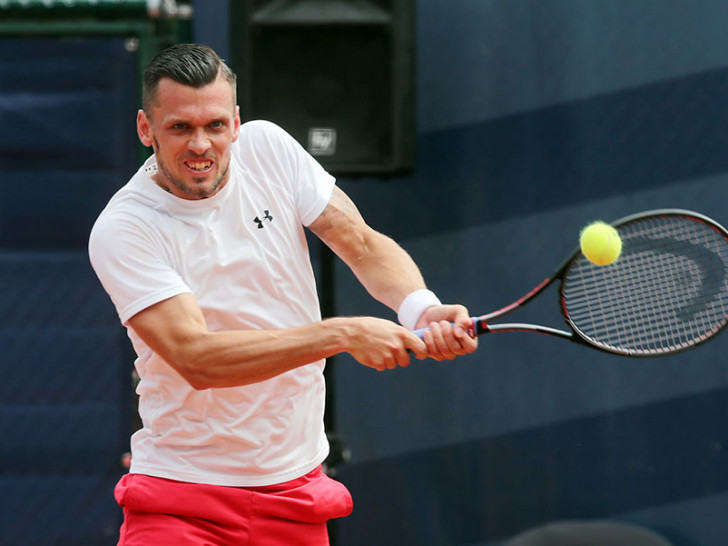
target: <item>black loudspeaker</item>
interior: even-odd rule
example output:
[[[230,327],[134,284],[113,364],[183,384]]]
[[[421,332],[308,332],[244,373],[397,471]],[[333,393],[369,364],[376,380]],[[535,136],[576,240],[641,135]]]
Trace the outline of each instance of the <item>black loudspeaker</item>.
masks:
[[[231,65],[238,76],[238,99],[243,120],[266,119],[281,125],[332,173],[344,175],[401,175],[413,170],[415,158],[415,108],[414,75],[415,25],[414,0],[231,0]]]

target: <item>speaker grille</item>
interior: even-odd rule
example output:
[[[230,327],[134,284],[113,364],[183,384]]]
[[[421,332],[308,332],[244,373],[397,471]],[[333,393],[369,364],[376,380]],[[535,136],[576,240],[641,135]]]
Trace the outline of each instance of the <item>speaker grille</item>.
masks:
[[[397,1],[397,9],[385,2],[317,2],[308,1],[233,3],[234,26],[232,64],[239,77],[239,95],[243,120],[266,119],[281,125],[333,174],[400,174],[414,168],[414,112],[413,27],[412,0]],[[240,33],[239,22],[242,17],[247,32]]]

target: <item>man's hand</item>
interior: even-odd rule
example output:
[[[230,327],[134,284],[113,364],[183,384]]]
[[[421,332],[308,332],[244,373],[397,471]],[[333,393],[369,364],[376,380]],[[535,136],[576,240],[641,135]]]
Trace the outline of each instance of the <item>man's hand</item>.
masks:
[[[429,357],[439,361],[452,359],[458,356],[474,352],[478,346],[478,341],[473,331],[472,320],[467,309],[461,305],[442,305],[428,308],[422,315],[417,324],[417,329],[424,328],[429,328],[423,335]]]
[[[348,346],[347,351],[359,362],[364,365],[378,370],[393,369],[398,366],[405,367],[409,365],[412,356],[423,359],[429,356],[428,348],[425,342],[406,328],[388,320],[371,317],[356,317],[343,319],[329,319],[337,322],[348,321],[349,325],[347,332]]]

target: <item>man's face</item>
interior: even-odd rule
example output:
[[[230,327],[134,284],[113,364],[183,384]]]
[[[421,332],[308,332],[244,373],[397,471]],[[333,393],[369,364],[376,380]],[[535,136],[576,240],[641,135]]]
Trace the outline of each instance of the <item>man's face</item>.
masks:
[[[156,183],[176,196],[185,199],[204,199],[216,193],[228,182],[231,146],[238,136],[240,124],[239,110],[235,104],[231,84],[219,75],[215,82],[200,88],[189,87],[164,77],[159,83],[156,98],[150,111],[138,111],[137,128],[140,139],[144,145],[153,147],[158,165],[158,172],[155,178]]]

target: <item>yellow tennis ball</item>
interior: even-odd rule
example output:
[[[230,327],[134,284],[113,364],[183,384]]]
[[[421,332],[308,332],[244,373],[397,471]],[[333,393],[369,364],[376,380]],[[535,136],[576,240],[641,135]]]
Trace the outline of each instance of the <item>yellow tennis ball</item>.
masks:
[[[620,255],[622,248],[622,241],[616,229],[605,223],[600,221],[592,223],[583,229],[580,235],[580,244],[581,250],[585,257],[591,262],[597,265],[608,265],[614,262]]]

